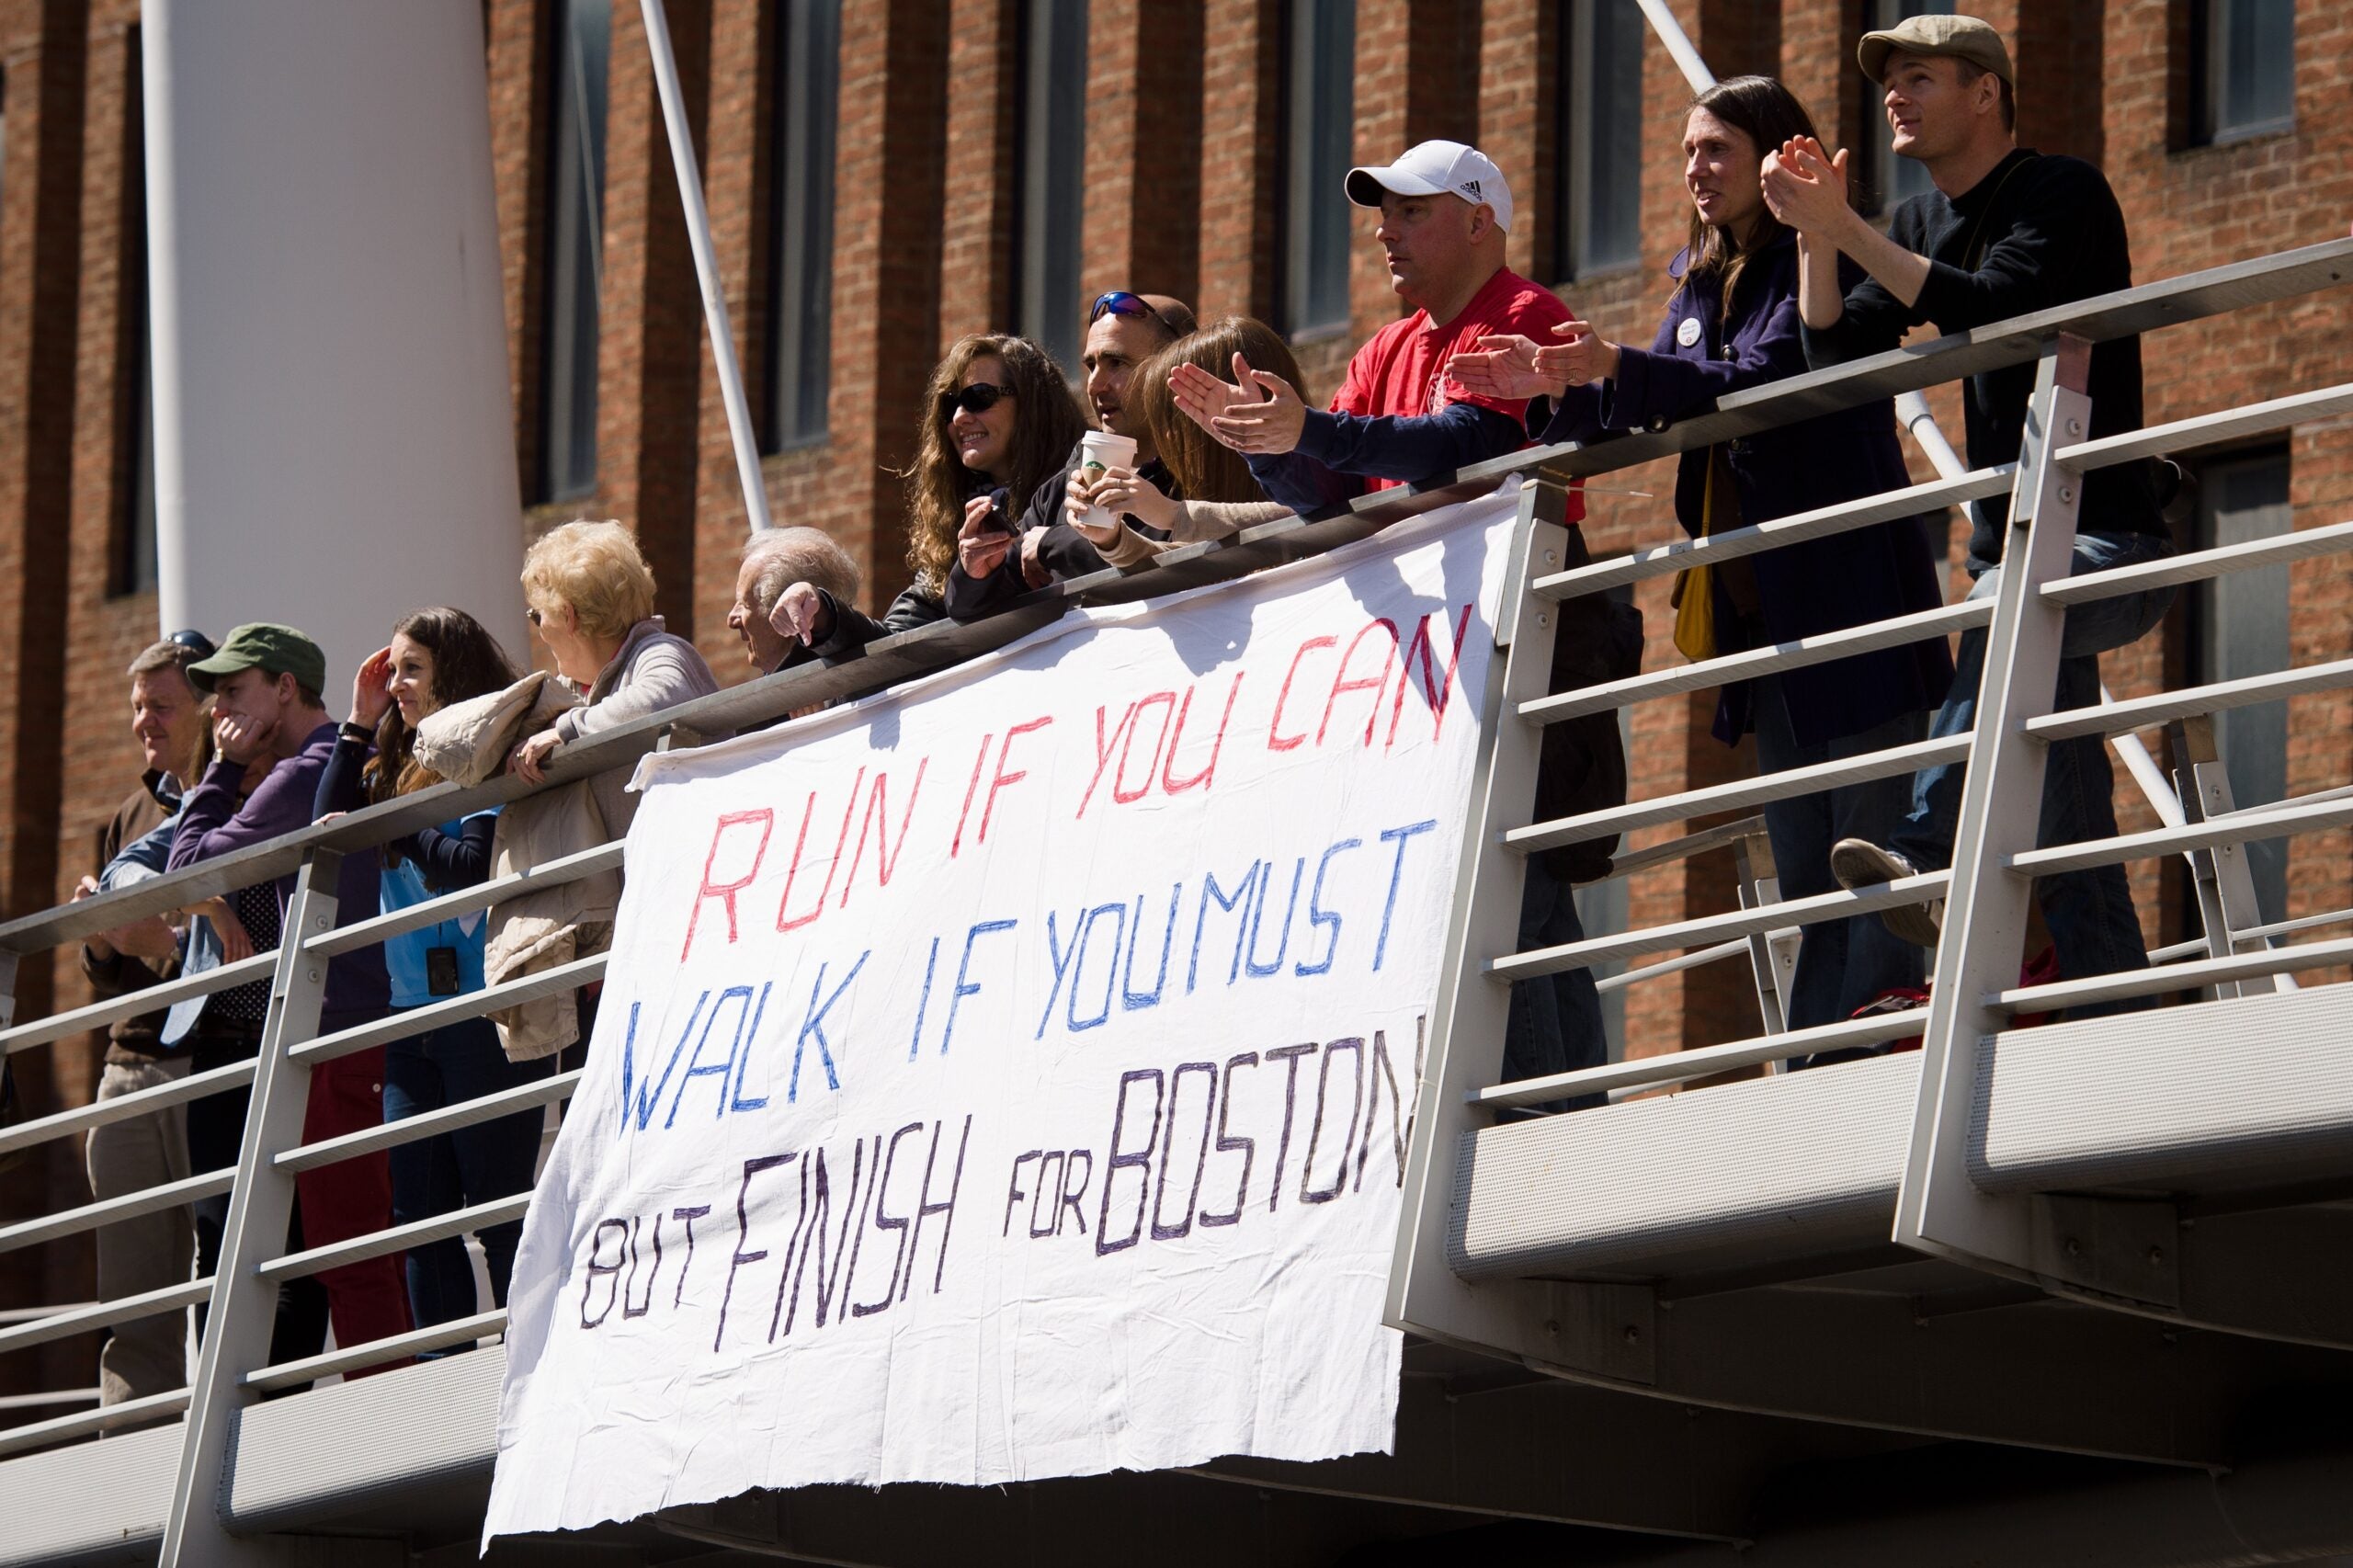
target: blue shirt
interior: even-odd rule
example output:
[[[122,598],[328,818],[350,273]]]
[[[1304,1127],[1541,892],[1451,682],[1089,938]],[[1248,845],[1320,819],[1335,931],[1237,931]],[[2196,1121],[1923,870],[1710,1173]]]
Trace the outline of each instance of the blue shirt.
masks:
[[[481,990],[483,985],[483,957],[487,912],[480,909],[389,938],[382,944],[392,1006],[415,1007],[438,1000],[429,987],[427,953],[432,948],[446,947],[455,949],[460,994]],[[405,858],[380,873],[380,908],[384,915],[413,907],[452,891],[429,887],[421,867],[414,858]],[[461,835],[465,823],[496,815],[497,807],[439,825],[439,832],[453,838]]]

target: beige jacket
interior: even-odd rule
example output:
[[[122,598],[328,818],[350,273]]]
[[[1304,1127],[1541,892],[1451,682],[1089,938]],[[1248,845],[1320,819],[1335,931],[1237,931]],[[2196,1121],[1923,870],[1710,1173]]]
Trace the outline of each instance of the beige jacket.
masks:
[[[620,889],[620,875],[609,871],[523,892],[490,907],[484,958],[484,983],[495,987],[607,949]],[[505,691],[442,709],[419,723],[415,753],[424,765],[460,784],[479,784],[497,773],[517,741],[552,723],[579,702],[570,690],[542,672],[535,672]],[[508,876],[608,842],[609,835],[592,780],[583,778],[510,803],[500,812],[493,847],[492,878]],[[575,990],[568,988],[490,1013],[509,1060],[529,1061],[558,1051],[579,1037]]]

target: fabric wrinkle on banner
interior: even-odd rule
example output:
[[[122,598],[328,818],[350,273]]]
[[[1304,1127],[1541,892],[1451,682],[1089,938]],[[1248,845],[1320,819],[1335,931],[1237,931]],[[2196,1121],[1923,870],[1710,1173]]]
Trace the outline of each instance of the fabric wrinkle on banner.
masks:
[[[1401,1341],[1381,1320],[1404,1160],[1471,788],[1516,500],[1509,490],[1419,517],[1321,557],[1147,603],[1075,612],[984,658],[767,733],[644,759],[613,948],[585,1071],[531,1201],[514,1272],[496,1470],[483,1537],[588,1526],[762,1488],[921,1482],[971,1485],[1199,1464],[1230,1454],[1307,1461],[1392,1447]]]

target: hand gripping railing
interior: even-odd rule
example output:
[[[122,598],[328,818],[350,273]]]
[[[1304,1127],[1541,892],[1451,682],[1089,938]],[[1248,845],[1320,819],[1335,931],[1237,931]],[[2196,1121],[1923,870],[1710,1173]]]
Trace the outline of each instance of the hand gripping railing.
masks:
[[[2091,344],[2332,287],[2353,276],[2353,243],[2340,241],[2123,291],[1724,397],[1711,413],[1665,430],[1534,454],[1549,477],[1565,482],[2029,359],[2042,367],[2019,460],[1705,538],[1678,540],[1601,562],[1584,561],[1531,489],[1497,634],[1505,663],[1449,929],[1448,959],[1416,1119],[1387,1315],[1392,1324],[1469,1345],[1559,1361],[1578,1327],[1541,1284],[1467,1286],[1449,1267],[1449,1240],[1470,1202],[1474,1134],[1506,1109],[1527,1113],[1567,1098],[1680,1084],[1819,1053],[1926,1035],[1922,1098],[1895,1240],[2013,1272],[2032,1273],[2018,1212],[1992,1237],[1956,1216],[1983,1210],[1961,1164],[1979,1050],[2014,1014],[2347,961],[2353,940],[2231,952],[2152,971],[2028,988],[2016,983],[2033,875],[2353,823],[2353,801],[2299,801],[2085,845],[2036,847],[2043,747],[2060,736],[2125,732],[2183,715],[2353,684],[2353,661],[2052,714],[2061,623],[2067,604],[2339,552],[2353,545],[2353,523],[2069,579],[2077,483],[2090,469],[2277,430],[2353,408],[2353,385],[2337,386],[2090,441],[2082,378]],[[1966,629],[1981,629],[1988,649],[1975,730],[1811,767],[1683,791],[1555,821],[1529,822],[1537,726]],[[1853,891],[1770,902],[1531,951],[1516,951],[1517,857],[1562,845],[1756,807],[1813,790],[1962,760],[1970,763],[1951,868]],[[1997,595],[1563,694],[1540,689],[1552,633],[1545,609],[1663,574],[2007,492],[2010,538]],[[1762,935],[1943,897],[1948,905],[1927,1008],[1777,1033],[1717,1045],[1505,1084],[1498,1083],[1507,982],[1638,955],[1680,953],[1634,974],[1730,956]]]

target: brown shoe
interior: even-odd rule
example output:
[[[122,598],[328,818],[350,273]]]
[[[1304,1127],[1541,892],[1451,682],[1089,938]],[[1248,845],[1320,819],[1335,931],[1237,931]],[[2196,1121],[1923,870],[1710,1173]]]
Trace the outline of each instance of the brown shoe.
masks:
[[[1859,838],[1847,838],[1836,843],[1830,854],[1830,869],[1842,888],[1853,891],[1919,874],[1916,869],[1904,857],[1881,846]],[[1892,906],[1878,913],[1890,933],[1911,945],[1933,949],[1939,943],[1943,900],[1938,898],[1918,903]]]

